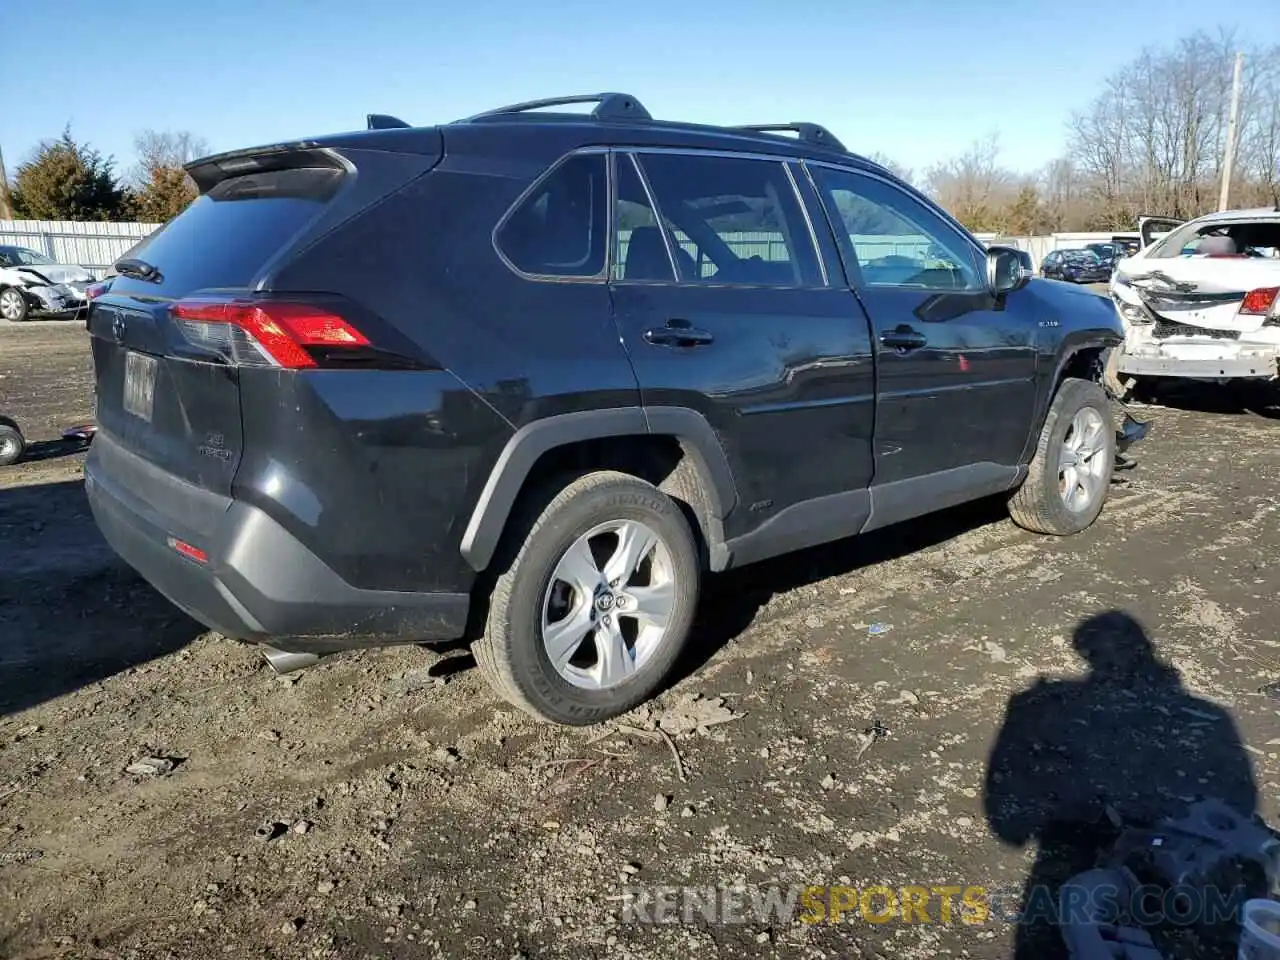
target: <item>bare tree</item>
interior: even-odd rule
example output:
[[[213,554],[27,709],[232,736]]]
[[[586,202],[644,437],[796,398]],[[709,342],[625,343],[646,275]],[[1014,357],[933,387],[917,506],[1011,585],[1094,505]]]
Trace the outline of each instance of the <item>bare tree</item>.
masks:
[[[208,142],[186,131],[157,131],[149,129],[137,134],[134,143],[138,161],[132,175],[131,207],[137,219],[147,222],[165,222],[180,213],[197,195],[195,184],[185,172],[183,164],[209,153]]]
[[[1147,213],[1191,217],[1213,209],[1225,151],[1232,65],[1237,50],[1246,52],[1246,70],[1242,94],[1236,193],[1239,198],[1274,195],[1280,148],[1280,68],[1275,64],[1280,48],[1264,49],[1242,42],[1230,31],[1213,35],[1198,31],[1166,49],[1144,49],[1136,59],[1107,79],[1103,90],[1086,109],[1074,115],[1069,123],[1070,159],[1083,176],[1085,197],[1091,201],[1088,219],[1093,227],[1132,228],[1137,215]]]
[[[887,169],[900,179],[908,183],[913,183],[914,170],[903,165],[878,150],[867,158]]]
[[[961,155],[931,166],[925,173],[925,186],[934,198],[969,228],[979,232],[1000,230],[1000,210],[1016,198],[1019,189],[1014,174],[999,163],[999,135],[992,133],[972,143]]]
[[[208,142],[188,131],[161,131],[146,129],[135,136],[134,146],[138,161],[133,173],[134,183],[145,183],[155,168],[179,169],[192,160],[208,154],[210,150]]]

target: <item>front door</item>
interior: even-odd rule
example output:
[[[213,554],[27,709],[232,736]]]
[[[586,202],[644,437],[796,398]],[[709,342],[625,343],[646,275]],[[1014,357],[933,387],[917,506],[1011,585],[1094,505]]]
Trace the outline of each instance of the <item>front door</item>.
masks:
[[[878,391],[875,438],[875,487],[937,474],[950,474],[953,492],[975,494],[1011,478],[1029,436],[1036,406],[1036,321],[1032,299],[1026,289],[997,297],[988,291],[983,250],[941,214],[887,178],[868,173],[813,164],[810,170],[836,232],[850,277],[873,323],[877,351]]]
[[[663,151],[616,155],[616,233],[612,288],[618,330],[634,365],[646,410],[675,405],[692,408],[708,420],[724,449],[737,485],[738,505],[724,521],[730,541],[771,524],[768,540],[735,546],[735,563],[857,531],[866,517],[866,490],[873,473],[871,449],[874,408],[873,350],[868,322],[854,294],[842,283],[830,284],[788,166],[781,160]]]

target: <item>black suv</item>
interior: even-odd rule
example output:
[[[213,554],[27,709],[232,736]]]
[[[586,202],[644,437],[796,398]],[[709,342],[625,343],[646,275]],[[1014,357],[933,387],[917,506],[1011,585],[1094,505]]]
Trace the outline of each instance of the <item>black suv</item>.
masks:
[[[983,246],[931,201],[815,124],[730,128],[655,121],[632,96],[608,94],[518,105],[425,129],[374,114],[367,130],[222,154],[189,165],[200,198],[119,262],[89,310],[100,428],[85,473],[96,521],[114,549],[178,606],[225,636],[266,643],[274,662],[375,643],[473,638],[476,659],[499,693],[541,718],[579,725],[615,716],[652,695],[685,645],[704,574],[892,524],[984,495],[1006,494],[1016,522],[1041,533],[1071,534],[1091,524],[1106,498],[1118,438],[1100,380],[1103,350],[1122,341],[1113,307],[1097,295],[1033,279],[1025,253]],[[544,109],[574,103],[595,104],[589,115]]]

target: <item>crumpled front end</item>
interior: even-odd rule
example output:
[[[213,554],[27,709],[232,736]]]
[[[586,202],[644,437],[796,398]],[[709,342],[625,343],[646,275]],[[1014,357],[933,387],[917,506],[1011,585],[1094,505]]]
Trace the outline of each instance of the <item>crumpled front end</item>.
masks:
[[[1150,276],[1138,278],[1117,277],[1110,291],[1126,333],[1117,372],[1130,376],[1157,376],[1215,380],[1243,378],[1268,379],[1280,376],[1280,318],[1275,309],[1280,300],[1274,287],[1250,291],[1217,289],[1210,285],[1176,281],[1168,276]]]
[[[50,313],[63,313],[77,310],[85,306],[86,300],[83,288],[77,290],[73,285],[60,283],[45,285],[33,284],[20,288],[34,311]]]

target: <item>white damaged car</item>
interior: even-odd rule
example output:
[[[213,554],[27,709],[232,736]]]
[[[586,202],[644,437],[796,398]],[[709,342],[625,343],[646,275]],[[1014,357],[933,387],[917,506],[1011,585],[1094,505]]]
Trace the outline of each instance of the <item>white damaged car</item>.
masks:
[[[1185,222],[1145,217],[1141,223],[1142,250],[1117,264],[1109,289],[1125,329],[1125,341],[1110,366],[1123,382],[1158,376],[1218,380],[1276,378],[1280,373],[1280,208],[1218,212]]]
[[[33,313],[72,315],[86,304],[86,288],[95,278],[82,266],[60,264],[39,252],[18,246],[0,246],[0,319],[15,322],[24,320]]]

